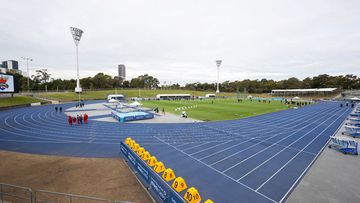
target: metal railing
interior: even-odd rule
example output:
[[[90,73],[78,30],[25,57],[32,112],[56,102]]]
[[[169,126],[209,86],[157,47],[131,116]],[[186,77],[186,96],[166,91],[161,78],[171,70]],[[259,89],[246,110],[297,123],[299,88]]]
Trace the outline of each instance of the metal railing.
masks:
[[[0,203],[113,203],[113,201],[106,199],[88,196],[82,195],[78,195],[67,193],[56,192],[44,190],[33,190],[30,188],[13,185],[10,184],[0,183]],[[114,201],[114,203],[132,203],[127,201]]]
[[[0,183],[0,198],[1,202],[11,202],[28,203],[32,203],[33,197],[33,193],[31,189],[30,188],[13,185],[10,184]]]
[[[66,193],[55,192],[43,190],[35,190],[34,193],[34,203],[43,203],[41,202],[47,203],[51,202],[52,203],[97,203],[99,202],[112,203],[110,200],[99,198],[81,195],[78,195]]]

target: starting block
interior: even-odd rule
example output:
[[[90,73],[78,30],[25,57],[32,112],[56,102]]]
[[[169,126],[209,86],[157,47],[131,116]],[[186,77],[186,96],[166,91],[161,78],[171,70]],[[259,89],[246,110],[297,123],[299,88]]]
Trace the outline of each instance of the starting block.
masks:
[[[146,150],[142,147],[141,147],[137,150],[136,154],[137,153],[140,158],[141,156],[145,151]]]
[[[215,203],[210,199],[209,199],[204,202],[205,203]]]
[[[196,188],[192,187],[190,188],[189,188],[184,196],[184,200],[185,199],[187,203],[199,203],[201,201],[201,197]]]
[[[131,142],[132,141],[134,141],[129,137],[127,137],[125,141],[125,144],[129,146],[130,146]]]
[[[174,171],[170,168],[166,169],[162,175],[163,179],[168,182],[168,181],[172,180],[176,178]]]
[[[165,169],[165,167],[163,163],[161,162],[157,162],[154,167],[154,171],[157,173],[160,173],[164,171]]]
[[[144,152],[141,156],[140,156],[142,160],[147,161],[151,156],[149,152],[145,151]]]
[[[155,156],[151,156],[148,160],[148,162],[147,162],[150,167],[153,167],[157,162],[157,160]]]
[[[187,187],[187,185],[185,181],[182,177],[177,177],[172,184],[172,188],[178,192],[178,193],[186,189]]]

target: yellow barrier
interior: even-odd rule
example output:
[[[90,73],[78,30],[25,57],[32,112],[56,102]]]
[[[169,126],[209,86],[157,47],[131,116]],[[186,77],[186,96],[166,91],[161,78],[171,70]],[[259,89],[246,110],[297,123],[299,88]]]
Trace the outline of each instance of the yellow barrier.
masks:
[[[148,160],[148,162],[147,162],[149,166],[153,167],[157,162],[157,160],[155,156],[151,156]]]
[[[125,144],[129,146],[130,146],[131,142],[132,141],[134,141],[129,137],[127,137],[125,141]]]
[[[168,181],[172,180],[176,178],[174,171],[170,168],[166,169],[162,175],[163,179],[168,182]]]
[[[141,147],[136,151],[138,152],[136,152],[139,157],[141,157],[141,156],[145,151],[146,150],[142,147]]]
[[[196,188],[192,187],[190,188],[189,188],[184,196],[184,200],[185,199],[187,203],[199,203],[201,201],[201,197]]]
[[[134,145],[133,143],[133,148],[132,148],[134,152],[138,152],[137,151],[140,147],[141,146],[137,143],[135,143]]]
[[[157,162],[154,167],[154,171],[157,173],[160,173],[164,171],[165,169],[165,167],[163,163],[161,162]]]
[[[186,189],[187,187],[187,185],[185,181],[182,177],[178,177],[173,181],[172,186],[172,188],[176,190],[178,193]]]
[[[145,161],[147,161],[151,156],[149,152],[145,151],[144,152],[141,156],[141,159]]]
[[[131,141],[130,139],[130,143],[129,147],[133,150],[133,148],[136,143],[136,141],[132,139]]]

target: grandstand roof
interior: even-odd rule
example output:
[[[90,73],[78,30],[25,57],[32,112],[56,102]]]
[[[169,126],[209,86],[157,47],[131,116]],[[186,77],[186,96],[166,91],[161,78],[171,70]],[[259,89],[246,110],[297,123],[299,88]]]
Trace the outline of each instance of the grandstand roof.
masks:
[[[191,95],[189,94],[157,94],[156,96],[157,98],[164,97],[191,97]]]
[[[315,88],[313,89],[277,89],[271,91],[273,92],[331,92],[336,90],[338,88]]]

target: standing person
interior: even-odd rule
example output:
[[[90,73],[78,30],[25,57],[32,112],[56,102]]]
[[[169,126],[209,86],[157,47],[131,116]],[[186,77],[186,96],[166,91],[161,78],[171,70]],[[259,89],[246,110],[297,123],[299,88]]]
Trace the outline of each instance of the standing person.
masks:
[[[165,110],[163,106],[162,111],[162,112],[165,116]]]
[[[80,119],[78,114],[77,117],[77,124],[80,124]]]
[[[74,115],[73,120],[74,126],[76,123],[76,117]]]
[[[68,116],[68,122],[71,127],[72,125],[73,120],[71,116]]]
[[[59,112],[62,112],[62,107],[60,105],[59,110]]]
[[[58,111],[58,107],[56,105],[55,109],[56,113]]]
[[[84,123],[87,124],[88,122],[88,116],[85,112],[84,117]]]
[[[83,124],[83,116],[81,115],[79,116],[80,122],[80,124]]]

